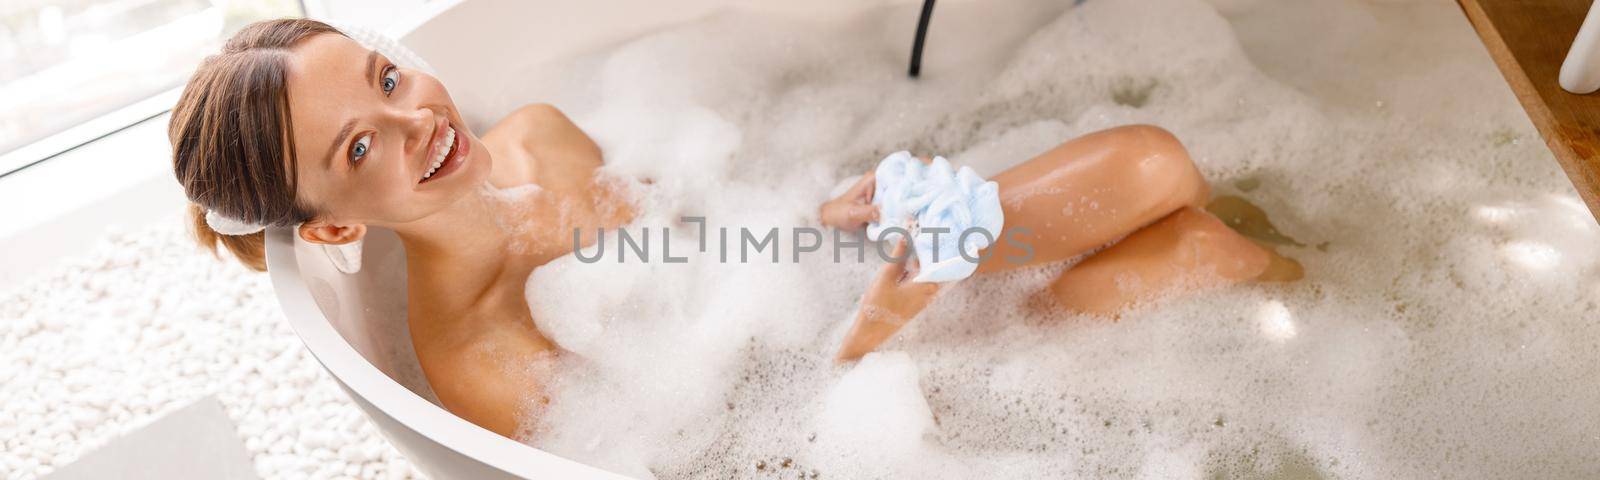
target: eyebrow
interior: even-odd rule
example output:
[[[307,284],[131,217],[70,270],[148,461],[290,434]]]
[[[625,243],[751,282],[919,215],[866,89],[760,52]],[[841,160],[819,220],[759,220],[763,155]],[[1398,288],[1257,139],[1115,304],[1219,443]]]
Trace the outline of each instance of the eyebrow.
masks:
[[[345,123],[333,140],[328,151],[326,167],[331,169],[335,159],[335,156],[344,139],[349,136],[355,125],[354,119],[352,119],[345,122]],[[377,60],[379,53],[375,50],[370,50],[366,58],[366,77],[371,85],[376,85],[375,74]]]
[[[366,77],[373,86],[376,86],[376,77],[375,73],[379,53],[375,50],[370,50],[366,59]]]
[[[327,155],[327,168],[331,169],[334,163],[336,155],[340,146],[344,143],[344,139],[350,135],[355,125],[354,118],[345,122],[341,129],[334,138]]]

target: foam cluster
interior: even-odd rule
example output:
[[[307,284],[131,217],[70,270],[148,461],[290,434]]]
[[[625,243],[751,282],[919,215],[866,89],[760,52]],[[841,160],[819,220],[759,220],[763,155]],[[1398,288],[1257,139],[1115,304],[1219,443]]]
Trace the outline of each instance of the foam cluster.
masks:
[[[610,174],[637,180],[644,212],[636,226],[673,227],[673,248],[694,243],[679,215],[705,215],[709,227],[786,228],[809,225],[830,187],[898,150],[942,153],[988,177],[1074,137],[1117,125],[1149,123],[1174,131],[1218,194],[1239,195],[1265,209],[1288,242],[1274,247],[1304,263],[1309,276],[1293,284],[1251,284],[1158,300],[1123,313],[1119,322],[1026,307],[1066,264],[976,277],[945,287],[937,301],[871,357],[840,366],[830,359],[879,261],[806,256],[797,263],[718,261],[715,243],[683,264],[556,261],[532,275],[527,286],[536,323],[571,349],[531,445],[642,478],[1589,478],[1600,472],[1593,448],[1600,393],[1589,380],[1599,368],[1600,235],[1453,2],[1116,0],[940,2],[918,80],[903,76],[918,5],[879,8],[844,22],[794,21],[735,11],[654,33],[599,53],[516,76],[508,90],[560,106],[601,143]],[[1055,220],[1069,223],[1108,207],[1085,201]]]

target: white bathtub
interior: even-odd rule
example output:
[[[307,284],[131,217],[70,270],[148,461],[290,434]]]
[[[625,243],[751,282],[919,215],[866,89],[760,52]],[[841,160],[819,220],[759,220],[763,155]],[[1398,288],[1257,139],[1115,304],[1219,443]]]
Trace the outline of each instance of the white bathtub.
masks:
[[[362,270],[354,275],[338,272],[321,248],[304,243],[290,229],[276,228],[267,231],[267,255],[271,280],[288,321],[313,354],[390,441],[423,473],[437,479],[548,478],[622,478],[499,436],[459,418],[439,407],[418,367],[406,328],[405,268],[402,247],[394,233],[372,228],[365,244]],[[726,7],[768,10],[791,16],[845,16],[866,7],[916,0],[828,0],[803,2],[739,0],[595,0],[583,1],[458,0],[429,3],[423,12],[388,32],[431,64],[476,131],[483,131],[496,119],[474,116],[491,110],[492,93],[508,70],[599,48],[665,25],[690,20]],[[905,21],[916,23],[914,10]],[[516,61],[497,61],[513,55]]]

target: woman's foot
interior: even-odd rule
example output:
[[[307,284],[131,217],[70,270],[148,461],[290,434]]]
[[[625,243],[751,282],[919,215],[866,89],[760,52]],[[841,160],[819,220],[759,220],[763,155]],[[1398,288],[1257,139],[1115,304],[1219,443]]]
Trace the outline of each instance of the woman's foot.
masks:
[[[1193,290],[1258,279],[1274,265],[1274,253],[1234,231],[1213,215],[1193,207],[1184,207],[1154,223],[1135,232],[1105,250],[1098,252],[1064,272],[1049,288],[1058,304],[1071,310],[1100,315],[1112,315],[1129,305],[1176,291]]]
[[[1266,212],[1242,197],[1224,195],[1211,200],[1206,206],[1206,210],[1215,216],[1230,228],[1260,245],[1267,251],[1271,260],[1266,270],[1254,280],[1260,281],[1277,282],[1295,281],[1304,277],[1304,270],[1299,262],[1276,252],[1275,247],[1280,245],[1305,246],[1296,240],[1279,232],[1269,220]]]
[[[1299,280],[1304,277],[1304,268],[1297,260],[1278,254],[1272,247],[1261,245],[1269,256],[1270,261],[1266,269],[1253,280],[1265,282],[1290,282]]]

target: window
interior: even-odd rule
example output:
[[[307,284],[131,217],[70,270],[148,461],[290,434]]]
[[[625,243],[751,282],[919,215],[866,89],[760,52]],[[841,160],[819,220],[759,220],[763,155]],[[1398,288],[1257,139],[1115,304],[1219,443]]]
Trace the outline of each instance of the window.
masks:
[[[176,98],[150,99],[181,86],[201,59],[217,50],[222,40],[249,23],[261,19],[302,16],[303,8],[298,0],[7,0],[0,3],[0,175],[169,109]],[[89,121],[122,111],[111,125]],[[50,142],[49,148],[18,152],[22,146]]]

